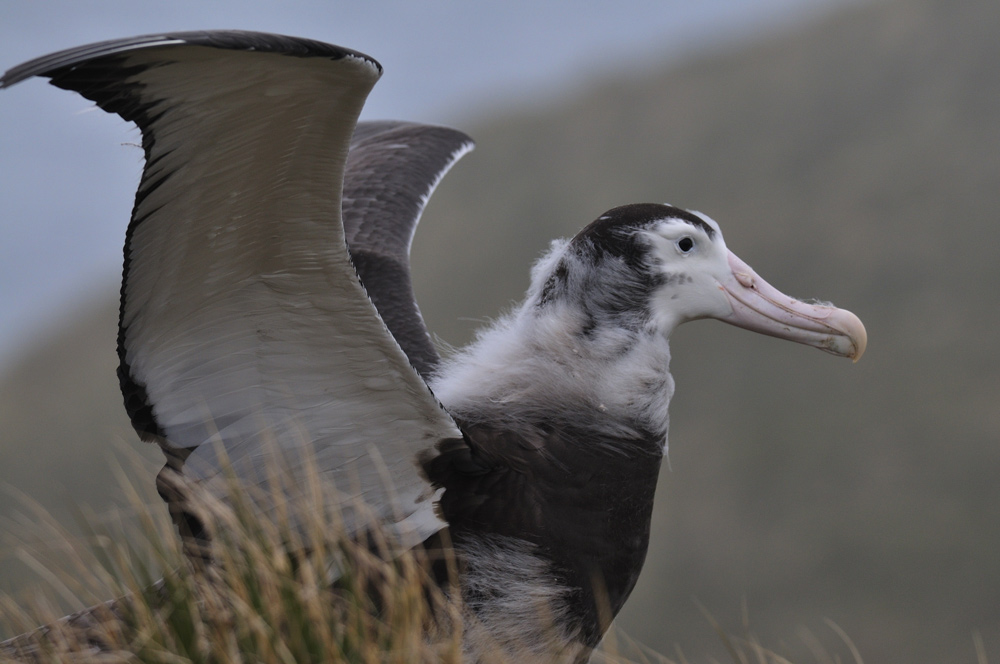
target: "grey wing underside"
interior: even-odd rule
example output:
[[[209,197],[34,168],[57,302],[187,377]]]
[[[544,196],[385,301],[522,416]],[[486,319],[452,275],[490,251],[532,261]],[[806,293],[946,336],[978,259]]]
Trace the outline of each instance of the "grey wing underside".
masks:
[[[426,329],[412,290],[409,259],[410,246],[419,219],[427,202],[440,180],[457,161],[475,146],[466,134],[450,128],[403,122],[360,122],[353,135],[344,181],[343,212],[346,237],[353,262],[369,295],[387,326],[421,376],[428,380],[438,363],[439,357]]]
[[[75,91],[140,126],[146,161],[126,237],[119,333],[120,378],[129,416],[141,437],[158,442],[168,455],[167,484],[200,487],[224,497],[223,455],[243,482],[264,483],[275,455],[301,475],[311,460],[326,486],[336,487],[348,530],[364,527],[367,518],[349,506],[363,500],[380,520],[422,538],[442,527],[417,459],[441,440],[462,435],[413,366],[429,371],[437,359],[424,331],[410,332],[420,318],[409,286],[379,282],[378,261],[405,268],[410,238],[424,204],[440,177],[470,145],[458,132],[400,124],[355,125],[362,106],[382,70],[371,57],[310,40],[247,32],[201,32],[158,35],[105,42],[53,54],[13,68],[0,82],[2,88],[35,75],[49,77],[54,85]],[[352,135],[354,140],[348,221],[353,249],[364,259],[368,290],[386,312],[405,302],[399,330],[413,365],[379,316],[350,259],[341,213],[341,196]],[[386,173],[386,203],[361,181],[367,171]],[[402,163],[386,156],[400,151],[410,145],[418,168],[411,181]]]

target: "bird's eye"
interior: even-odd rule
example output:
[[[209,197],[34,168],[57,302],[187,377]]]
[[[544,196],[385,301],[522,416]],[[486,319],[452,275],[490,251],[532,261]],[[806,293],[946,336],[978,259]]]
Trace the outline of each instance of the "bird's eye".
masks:
[[[684,237],[677,241],[676,245],[681,252],[685,254],[689,253],[694,247],[694,241],[689,237]]]

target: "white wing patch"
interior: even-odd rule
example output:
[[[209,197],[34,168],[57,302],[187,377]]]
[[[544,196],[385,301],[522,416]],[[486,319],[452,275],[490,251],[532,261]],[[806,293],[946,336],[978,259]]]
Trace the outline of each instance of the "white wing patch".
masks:
[[[345,248],[339,194],[349,139],[360,107],[374,79],[370,64],[362,60],[294,60],[296,77],[288,76],[287,56],[228,52],[224,65],[213,60],[209,77],[202,74],[201,56],[217,53],[201,48],[188,59],[142,73],[141,82],[171,107],[157,123],[150,161],[168,180],[143,198],[135,216],[151,215],[136,226],[131,237],[130,269],[125,286],[127,359],[135,379],[145,384],[156,418],[172,445],[196,448],[184,464],[186,477],[207,481],[219,475],[218,450],[205,442],[219,440],[241,478],[266,478],[269,450],[279,449],[295,467],[295,449],[308,449],[326,481],[369,504],[384,517],[407,519],[419,508],[432,513],[427,484],[418,473],[414,455],[443,437],[461,435],[392,339],[360,285]],[[390,505],[387,483],[368,447],[379,449],[399,504]],[[196,68],[203,80],[191,90],[189,68]]]

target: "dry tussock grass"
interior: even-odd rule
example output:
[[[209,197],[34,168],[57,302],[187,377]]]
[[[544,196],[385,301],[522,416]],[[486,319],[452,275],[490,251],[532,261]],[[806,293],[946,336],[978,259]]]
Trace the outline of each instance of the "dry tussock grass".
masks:
[[[295,483],[290,473],[275,473],[267,485],[278,489],[257,496],[230,476],[227,501],[199,495],[196,512],[210,526],[211,544],[207,550],[185,549],[164,509],[125,481],[134,519],[81,516],[83,535],[69,531],[28,498],[21,497],[34,522],[14,528],[6,543],[45,581],[29,595],[0,595],[0,629],[18,636],[0,644],[0,661],[65,662],[117,662],[171,664],[411,663],[462,662],[462,605],[431,582],[426,556],[399,548],[387,532],[373,532],[362,545],[344,536],[341,515],[332,505],[341,498],[324,489],[313,467],[308,464],[304,482]],[[651,652],[613,627],[594,663],[689,664],[679,649],[673,659]],[[706,613],[736,664],[791,664],[761,644],[746,628],[742,637],[730,636]],[[840,657],[817,652],[820,664],[842,664]],[[89,607],[64,618],[64,606]],[[855,664],[863,662],[844,634]],[[270,518],[260,518],[265,504]]]

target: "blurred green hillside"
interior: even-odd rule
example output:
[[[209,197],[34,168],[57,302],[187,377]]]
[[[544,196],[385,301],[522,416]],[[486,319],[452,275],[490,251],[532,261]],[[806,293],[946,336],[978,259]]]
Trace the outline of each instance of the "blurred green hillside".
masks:
[[[1000,224],[1000,4],[992,1],[900,0],[857,6],[785,35],[660,70],[653,65],[596,82],[572,99],[492,117],[465,126],[479,145],[445,180],[427,210],[413,253],[416,288],[428,324],[447,344],[464,344],[476,326],[521,297],[531,262],[553,237],[569,235],[610,207],[634,201],[662,201],[703,211],[721,223],[728,246],[777,287],[794,295],[826,298],[859,314],[869,330],[869,352],[857,366],[809,349],[706,321],[683,326],[673,340],[675,380],[669,467],[663,469],[646,569],[619,622],[632,636],[669,655],[678,646],[693,662],[722,656],[720,643],[694,602],[696,598],[729,629],[738,630],[744,600],[753,629],[768,645],[783,644],[789,657],[812,661],[809,633],[833,650],[839,641],[824,619],[831,619],[855,640],[866,662],[976,662],[973,633],[981,634],[991,661],[1000,661],[1000,353],[997,343]],[[107,466],[113,442],[133,439],[120,402],[114,370],[116,284],[110,282],[87,310],[29,352],[0,385],[0,479],[66,515],[72,502],[85,502],[99,509],[120,497]],[[2,497],[0,518],[16,514],[16,502]]]

